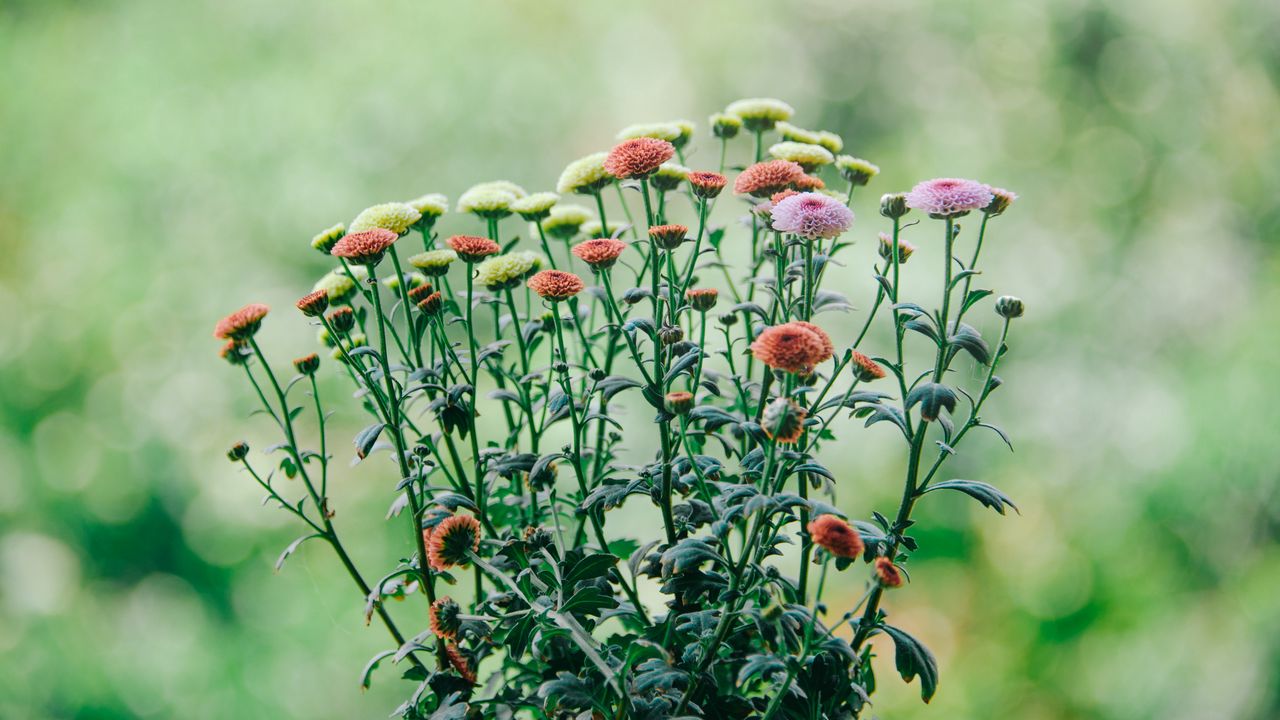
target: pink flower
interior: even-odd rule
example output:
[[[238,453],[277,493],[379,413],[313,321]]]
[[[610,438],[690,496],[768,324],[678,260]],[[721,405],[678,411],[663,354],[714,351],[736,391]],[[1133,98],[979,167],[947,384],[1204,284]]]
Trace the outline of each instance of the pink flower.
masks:
[[[906,203],[908,207],[926,212],[933,218],[959,217],[971,211],[986,208],[993,198],[993,194],[989,186],[972,180],[949,178],[940,178],[919,183],[906,195]]]
[[[808,192],[790,195],[777,202],[772,210],[772,227],[778,231],[796,234],[810,239],[823,238],[833,238],[848,230],[854,220],[854,213],[841,202],[824,194]]]

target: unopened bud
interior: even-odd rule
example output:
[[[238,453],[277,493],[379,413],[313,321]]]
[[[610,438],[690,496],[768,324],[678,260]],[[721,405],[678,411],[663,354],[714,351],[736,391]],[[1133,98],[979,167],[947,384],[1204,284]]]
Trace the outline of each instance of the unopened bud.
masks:
[[[247,443],[243,442],[238,442],[227,451],[227,457],[232,462],[238,462],[244,459],[247,455],[250,449]]]
[[[1005,318],[1010,319],[1021,317],[1023,315],[1025,308],[1022,300],[1013,296],[1002,296],[996,300],[995,309],[996,313]]]
[[[893,219],[901,218],[909,212],[906,202],[906,195],[903,193],[884,194],[881,199],[880,213],[884,216]]]

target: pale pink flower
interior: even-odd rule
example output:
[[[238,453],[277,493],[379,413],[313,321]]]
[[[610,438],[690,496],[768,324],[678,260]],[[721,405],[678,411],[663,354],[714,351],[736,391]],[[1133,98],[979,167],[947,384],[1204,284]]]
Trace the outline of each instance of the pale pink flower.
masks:
[[[772,228],[778,231],[799,235],[809,239],[824,238],[833,238],[848,230],[854,220],[854,213],[841,202],[827,195],[809,192],[790,195],[777,202],[772,209]]]
[[[993,194],[989,186],[976,181],[952,178],[940,178],[919,183],[906,195],[906,203],[908,207],[926,212],[933,218],[959,217],[971,211],[984,209],[993,200]]]

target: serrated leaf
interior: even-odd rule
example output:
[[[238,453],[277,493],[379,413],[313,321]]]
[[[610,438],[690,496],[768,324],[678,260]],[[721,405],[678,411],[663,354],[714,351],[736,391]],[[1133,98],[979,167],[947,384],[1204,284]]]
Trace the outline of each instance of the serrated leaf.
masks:
[[[944,408],[949,412],[954,411],[958,398],[954,391],[947,386],[940,383],[927,382],[919,385],[910,391],[906,399],[906,409],[909,410],[917,404],[921,404],[921,415],[925,420],[932,421],[937,420],[940,411]]]

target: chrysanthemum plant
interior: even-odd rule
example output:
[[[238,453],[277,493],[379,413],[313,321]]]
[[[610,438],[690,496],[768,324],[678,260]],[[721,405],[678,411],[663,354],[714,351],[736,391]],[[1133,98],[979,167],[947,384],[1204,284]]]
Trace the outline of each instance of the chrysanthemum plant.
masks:
[[[989,298],[976,269],[989,225],[1016,196],[971,180],[940,179],[880,199],[879,257],[871,271],[848,272],[832,260],[852,244],[854,194],[879,172],[874,164],[843,154],[839,136],[790,126],[791,108],[777,100],[746,100],[711,118],[716,171],[686,169],[693,125],[680,122],[629,127],[613,149],[569,164],[556,189],[585,198],[585,208],[502,181],[480,184],[463,193],[457,207],[474,234],[440,238],[443,195],[376,206],[317,236],[312,245],[333,258],[335,267],[296,306],[319,330],[330,370],[355,386],[351,398],[321,397],[317,354],[297,359],[291,373],[269,363],[255,338],[268,308],[251,304],[218,323],[224,358],[243,372],[281,441],[255,462],[242,442],[228,456],[306,529],[280,556],[277,568],[308,539],[329,546],[356,585],[366,621],[383,624],[391,642],[364,665],[362,684],[389,667],[412,684],[395,715],[411,718],[609,717],[844,718],[862,715],[876,686],[874,649],[892,653],[896,671],[929,701],[938,687],[938,665],[905,616],[889,621],[887,595],[903,585],[914,553],[913,509],[936,495],[962,494],[1002,514],[1013,502],[984,482],[949,478],[946,467],[977,429],[1009,442],[983,415],[1022,302],[1007,296],[994,301],[1000,333],[993,344],[966,321]],[[355,567],[327,490],[349,454],[384,471],[390,521],[404,527],[404,548],[375,568]],[[838,415],[865,421],[839,424],[840,444],[886,442],[902,453],[901,502],[883,513],[865,505],[863,488],[882,479],[833,472],[823,461]],[[334,412],[345,422],[368,416],[352,445],[330,443],[327,426]],[[857,597],[827,597],[831,573],[850,573],[866,590]],[[863,310],[827,284],[865,277]],[[727,169],[729,143],[741,132],[754,163]],[[726,199],[741,209],[732,228],[711,225],[712,209]],[[909,273],[933,278],[924,297],[905,297],[900,281]],[[854,313],[856,332],[827,332],[829,312]]]

